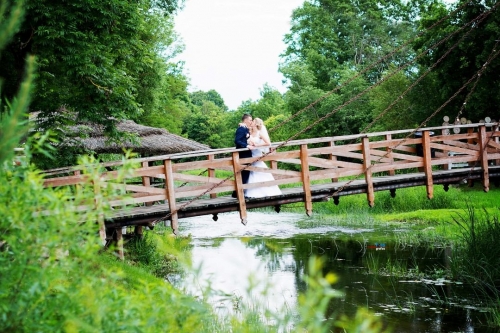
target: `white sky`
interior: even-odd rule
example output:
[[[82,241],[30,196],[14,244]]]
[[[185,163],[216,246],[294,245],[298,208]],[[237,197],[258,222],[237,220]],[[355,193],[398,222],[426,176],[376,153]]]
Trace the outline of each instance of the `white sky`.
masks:
[[[214,89],[221,95],[229,109],[234,110],[243,102],[250,99],[254,101],[260,98],[260,91],[266,83],[282,92],[286,90],[282,83],[283,76],[277,72],[280,60],[279,54],[283,53],[286,47],[282,40],[285,34],[289,32],[292,10],[302,5],[303,0],[186,0],[184,8],[175,18],[175,29],[185,45],[185,51],[173,60],[185,60],[185,73],[190,80],[191,85],[188,91],[206,91]]]

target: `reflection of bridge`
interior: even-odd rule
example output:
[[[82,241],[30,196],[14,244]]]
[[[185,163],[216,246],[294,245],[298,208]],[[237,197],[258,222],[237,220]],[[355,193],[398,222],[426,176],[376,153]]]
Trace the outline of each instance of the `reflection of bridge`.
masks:
[[[366,192],[369,206],[374,206],[374,192],[389,190],[394,197],[396,189],[415,186],[426,186],[428,199],[433,198],[433,184],[443,184],[446,190],[449,184],[478,180],[482,182],[484,190],[488,192],[491,179],[500,180],[500,131],[496,123],[458,125],[412,130],[406,130],[300,140],[274,144],[273,151],[260,159],[268,163],[270,169],[261,169],[248,165],[248,170],[272,173],[275,181],[255,184],[242,184],[240,171],[257,158],[239,159],[237,149],[221,149],[136,159],[142,166],[133,171],[125,182],[118,183],[114,180],[124,163],[116,162],[102,164],[109,169],[101,175],[102,182],[94,190],[110,185],[126,191],[130,197],[111,201],[114,210],[104,218],[106,229],[114,228],[120,236],[122,226],[134,225],[140,230],[142,226],[164,220],[170,220],[173,231],[177,232],[179,218],[212,214],[216,221],[219,212],[239,211],[242,223],[246,224],[248,209],[260,207],[274,206],[278,212],[280,205],[304,201],[306,214],[312,214],[312,202],[333,199],[337,204],[341,196]],[[45,186],[49,187],[85,184],[87,177],[76,167],[46,171]],[[280,185],[283,193],[279,196],[255,199],[244,199],[244,189],[272,185]],[[450,130],[458,127],[462,133],[449,135]],[[238,198],[229,196],[234,189]]]

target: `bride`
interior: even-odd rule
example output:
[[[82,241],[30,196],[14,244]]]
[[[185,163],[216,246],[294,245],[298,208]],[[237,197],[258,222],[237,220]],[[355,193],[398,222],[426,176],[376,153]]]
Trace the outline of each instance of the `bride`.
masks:
[[[261,118],[255,118],[250,129],[250,136],[248,140],[248,144],[252,144],[257,148],[252,150],[252,157],[260,157],[263,153],[268,151],[271,142],[265,126]],[[247,189],[245,191],[245,197],[254,198],[259,198],[277,195],[281,195],[281,191],[277,185],[272,186]],[[275,179],[271,173],[252,171],[251,170],[247,184],[256,183],[267,181],[272,181]],[[268,168],[266,164],[262,161],[257,161],[251,164],[253,166],[261,168]]]

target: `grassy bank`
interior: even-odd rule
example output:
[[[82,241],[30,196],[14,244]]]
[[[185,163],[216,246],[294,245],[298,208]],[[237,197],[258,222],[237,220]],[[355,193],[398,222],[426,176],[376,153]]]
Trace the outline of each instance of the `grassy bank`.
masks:
[[[474,208],[477,218],[496,215],[500,214],[500,188],[492,186],[488,192],[484,192],[481,184],[477,183],[472,187],[468,187],[466,184],[458,186],[450,186],[447,192],[441,186],[434,186],[434,199],[427,199],[425,186],[399,189],[393,199],[388,191],[375,193],[375,206],[369,208],[365,194],[341,196],[339,204],[335,205],[332,200],[313,203],[313,213],[316,217],[321,216],[318,220],[323,220],[327,223],[354,224],[393,223],[411,223],[422,228],[433,227],[444,236],[453,238],[458,235],[459,228],[452,222],[461,216],[468,215],[469,208]],[[286,206],[282,206],[282,210],[291,212],[304,213],[304,205],[300,203]]]

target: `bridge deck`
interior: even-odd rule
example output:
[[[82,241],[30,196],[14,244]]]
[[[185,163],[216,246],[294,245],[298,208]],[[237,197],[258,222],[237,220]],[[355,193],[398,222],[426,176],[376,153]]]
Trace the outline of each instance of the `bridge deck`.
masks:
[[[141,225],[161,220],[171,213],[168,202],[149,206],[134,207],[124,210],[117,210],[107,217],[107,226],[115,228],[132,225]],[[230,196],[222,196],[215,198],[204,198],[196,200],[177,211],[178,217],[181,218],[235,211],[239,210],[239,200]],[[367,182],[363,180],[344,181],[311,185],[312,201],[317,202],[332,199],[336,200],[342,196],[356,194],[367,193]],[[387,190],[394,191],[399,188],[422,186],[426,184],[426,173],[415,173],[390,176],[381,176],[373,179],[374,191],[383,191]],[[284,188],[281,195],[263,198],[249,198],[245,200],[247,209],[278,206],[293,203],[304,202],[304,194],[303,187],[297,188]],[[433,171],[433,183],[445,185],[458,184],[467,181],[481,180],[482,175],[481,170],[461,169]],[[500,179],[500,166],[490,166],[489,171],[490,179]],[[176,206],[180,207],[188,201],[177,201]]]
[[[232,148],[201,151],[103,163],[99,165],[70,167],[45,171],[45,183],[46,187],[67,186],[71,188],[91,187],[96,195],[95,207],[77,207],[82,210],[102,207],[102,193],[108,193],[107,201],[115,209],[111,215],[99,221],[101,237],[106,228],[118,228],[125,225],[144,225],[160,219],[171,221],[173,232],[177,231],[179,218],[239,210],[242,223],[246,223],[247,209],[303,202],[307,215],[312,214],[312,202],[326,200],[331,196],[336,203],[339,197],[352,194],[366,193],[369,206],[375,205],[374,192],[386,190],[393,192],[398,188],[417,186],[425,186],[428,199],[433,198],[433,185],[458,183],[464,179],[481,181],[484,191],[488,192],[491,178],[497,177],[500,163],[500,131],[497,123],[457,125],[300,140],[274,144],[270,152],[259,158],[239,158],[239,150]],[[246,189],[277,185],[282,189],[282,195],[270,198],[244,200],[244,193]],[[259,183],[243,184],[241,174],[244,169],[272,174],[271,180]],[[267,167],[259,167],[251,163],[261,160],[266,163]],[[126,170],[126,162],[133,162],[136,167],[132,170]],[[234,191],[237,195],[238,200],[226,195]],[[419,135],[414,135],[418,129]]]

